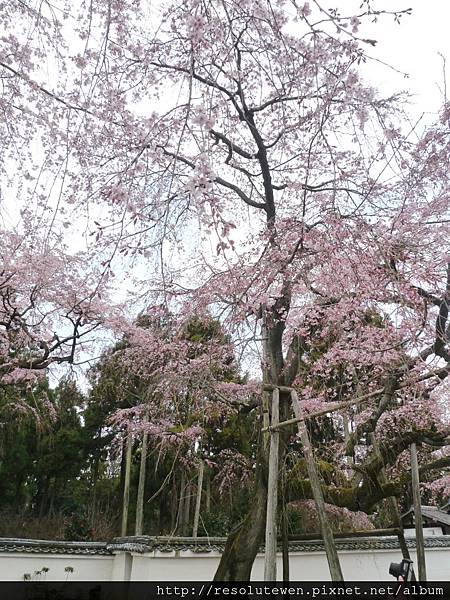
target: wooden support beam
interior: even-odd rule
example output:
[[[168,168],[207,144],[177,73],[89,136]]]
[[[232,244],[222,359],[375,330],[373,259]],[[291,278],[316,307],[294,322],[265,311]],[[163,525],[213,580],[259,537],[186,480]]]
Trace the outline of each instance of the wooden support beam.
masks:
[[[184,514],[183,521],[184,523],[183,528],[182,535],[188,535],[190,528],[191,506],[192,492],[191,485],[190,481],[188,481],[185,488],[186,492],[185,491]]]
[[[392,496],[388,498],[388,505],[393,516],[395,522],[398,526],[398,532],[397,536],[399,541],[400,548],[402,552],[402,556],[404,559],[411,560],[410,552],[409,551],[406,540],[403,525],[399,508],[397,498]],[[416,581],[415,569],[413,567],[412,572],[411,581]]]
[[[263,427],[262,431],[274,431],[275,429],[279,430],[286,427],[297,423],[301,420],[306,420],[326,415],[332,412],[336,412],[336,411],[363,403],[381,394],[384,390],[382,388],[353,400],[337,403],[330,403],[329,407],[316,412],[289,419],[280,423],[275,427],[271,425]],[[292,388],[285,388],[290,390],[293,391]],[[283,389],[281,385],[280,389]]]
[[[279,462],[279,433],[275,430],[270,437],[269,465],[268,480],[267,507],[266,521],[265,546],[264,581],[276,581],[277,563],[277,512],[278,490]],[[272,393],[271,414],[271,425],[277,426],[279,419],[279,390],[275,388]]]
[[[288,583],[290,580],[289,546],[288,539],[289,539],[288,530],[288,515],[286,499],[286,467],[283,465],[282,472],[282,496],[281,519],[281,532],[282,554],[282,568],[283,582]]]
[[[201,504],[202,493],[204,472],[204,463],[203,459],[200,463],[198,475],[197,486],[196,502],[194,515],[193,534],[192,534],[194,538],[197,538]]]
[[[210,470],[211,469],[207,468],[206,473],[206,485],[205,496],[206,494],[205,503],[205,508],[207,514],[211,511],[211,475]]]
[[[413,502],[416,537],[416,546],[418,569],[418,577],[419,581],[426,581],[426,567],[423,530],[420,491],[420,485],[417,452],[417,448],[415,443],[410,445],[411,461],[411,470],[412,484]]]
[[[187,490],[186,487],[186,472],[183,468],[181,474],[180,488],[180,492],[178,505],[177,526],[177,535],[184,535],[185,523],[184,524],[185,513],[184,506],[185,506]]]
[[[270,370],[268,367],[269,356],[270,354],[268,346],[268,336],[266,324],[266,315],[263,309],[263,316],[261,328],[261,338],[263,341],[263,358],[262,365],[263,377],[262,408],[263,442],[264,454],[268,453],[270,436],[269,433],[270,419],[269,410],[270,398],[270,394],[276,387],[269,384],[270,376]]]
[[[125,477],[124,488],[123,501],[122,512],[121,535],[124,538],[127,534],[128,515],[129,509],[130,478],[131,468],[132,446],[132,437],[129,432],[127,437],[126,456]]]
[[[397,499],[396,497],[391,496],[386,499],[393,523],[398,531],[397,535],[403,558],[406,559],[411,560],[411,558],[404,534],[404,530]],[[373,448],[379,458],[381,456],[378,441],[373,431],[368,435]],[[378,475],[378,479],[381,484],[384,484],[388,482],[385,469],[383,466]],[[413,568],[412,575],[412,580],[416,581],[414,570]]]
[[[269,403],[269,394],[267,391],[263,391],[262,398],[263,427],[262,429],[263,435],[263,443],[265,451],[267,452],[269,446],[270,434],[269,436],[270,430]]]
[[[295,390],[291,390],[291,396],[294,412],[298,421],[298,429],[303,448],[303,452],[306,462],[311,488],[317,509],[320,527],[329,566],[332,581],[344,581],[343,576],[334,540],[333,533],[326,514],[323,494],[308,433],[304,419],[302,408]]]
[[[277,389],[281,392],[285,392],[289,394],[293,391],[294,388],[287,386],[280,385],[268,383],[263,383],[263,390],[271,392]]]
[[[385,392],[385,388],[378,388],[372,392],[348,401],[337,403],[331,403],[326,409],[305,415],[301,418],[295,418],[284,421],[278,424],[275,428],[280,429],[299,422],[302,419],[310,419],[321,416],[352,406],[358,405],[367,401]],[[396,390],[404,389],[416,383],[422,382],[435,376],[439,376],[448,372],[448,367],[430,372],[419,377],[415,380],[399,385]],[[263,383],[263,391],[271,391],[276,388],[283,392],[290,393],[294,391],[292,387],[284,386],[278,386],[273,384]],[[263,422],[263,432],[270,431],[272,427]]]
[[[146,474],[147,453],[148,439],[148,433],[145,429],[143,436],[141,450],[141,455],[138,487],[136,507],[135,535],[142,535],[143,531],[144,501],[144,497]],[[147,416],[144,421],[147,422]]]

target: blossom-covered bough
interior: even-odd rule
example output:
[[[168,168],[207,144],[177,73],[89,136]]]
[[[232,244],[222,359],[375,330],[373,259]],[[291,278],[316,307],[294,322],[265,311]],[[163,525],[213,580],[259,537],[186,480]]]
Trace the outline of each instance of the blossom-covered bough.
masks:
[[[318,412],[346,403],[331,419],[335,440],[328,457],[346,477],[322,486],[327,503],[369,512],[379,500],[404,490],[405,473],[396,471],[410,443],[425,443],[433,449],[447,446],[449,433],[444,380],[450,371],[448,311],[449,305],[449,107],[444,106],[439,118],[413,144],[404,120],[403,96],[384,98],[362,79],[366,53],[376,42],[364,36],[364,22],[380,16],[399,18],[409,11],[388,12],[364,2],[358,15],[326,10],[318,3],[225,0],[176,2],[164,10],[160,27],[151,31],[148,3],[96,0],[77,15],[43,4],[40,16],[17,5],[22,18],[40,28],[42,44],[34,46],[26,34],[3,36],[6,53],[1,66],[5,84],[1,106],[20,134],[21,144],[14,144],[10,130],[3,138],[12,162],[38,130],[45,158],[41,170],[47,176],[33,180],[28,189],[29,205],[38,197],[52,198],[54,209],[52,225],[69,229],[75,209],[101,257],[103,277],[118,276],[128,256],[140,267],[147,301],[163,303],[187,312],[213,310],[244,347],[259,353],[264,383],[297,389],[305,411]],[[221,579],[247,580],[263,535],[266,512],[267,458],[261,436],[256,459],[254,502],[247,517],[231,535],[216,576]],[[73,55],[60,44],[47,73],[38,65],[44,48],[51,53],[55,36],[72,40]],[[422,470],[440,473],[449,459],[424,449]],[[290,396],[281,391],[281,419],[291,418]],[[46,189],[51,178],[60,184],[57,197]],[[166,370],[165,375],[175,386],[179,372]],[[309,497],[307,479],[296,490]],[[159,348],[143,342],[142,349],[157,353]],[[283,430],[284,448],[293,430]],[[57,22],[66,15],[66,25]]]
[[[41,377],[45,377],[47,368],[53,364],[75,363],[80,346],[99,328],[109,311],[100,298],[103,287],[96,271],[89,276],[85,262],[81,256],[68,256],[60,249],[49,250],[42,241],[31,235],[27,236],[2,230],[2,247],[0,251],[0,384],[5,385],[27,383],[31,384]]]

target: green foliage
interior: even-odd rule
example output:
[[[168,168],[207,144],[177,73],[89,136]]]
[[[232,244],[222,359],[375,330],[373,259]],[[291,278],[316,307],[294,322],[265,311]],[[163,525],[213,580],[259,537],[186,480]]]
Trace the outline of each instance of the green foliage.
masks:
[[[202,514],[201,523],[199,529],[199,535],[204,536],[219,537],[228,535],[228,534],[232,527],[232,516],[224,510],[212,511],[208,513]]]
[[[72,514],[66,518],[64,533],[66,539],[74,541],[87,541],[92,539],[92,529],[90,521],[85,512],[78,512]]]
[[[118,409],[129,408],[141,402],[148,385],[124,371],[119,359],[119,351],[128,344],[126,338],[106,352],[90,373],[91,389],[85,397],[71,380],[64,380],[52,391],[46,380],[30,388],[11,386],[0,391],[0,414],[2,418],[2,441],[0,467],[0,510],[21,531],[35,532],[39,531],[39,537],[53,537],[77,540],[109,538],[118,533],[123,495],[124,469],[123,451],[114,441],[119,431],[111,425],[109,419]],[[144,510],[145,531],[152,534],[171,533],[176,522],[177,501],[180,468],[178,451],[167,448],[161,453],[150,446],[148,455]],[[254,415],[230,415],[222,422],[213,419],[205,422],[204,415],[192,410],[189,389],[178,399],[179,423],[171,428],[174,434],[200,421],[203,427],[202,446],[203,456],[212,460],[223,450],[233,449],[248,457],[254,456],[255,430]],[[229,341],[218,321],[207,315],[194,316],[175,329],[169,316],[155,323],[155,318],[144,315],[137,320],[142,327],[160,327],[162,337],[173,336],[189,341],[192,358],[208,352],[212,344],[228,346]],[[233,524],[237,523],[248,505],[248,494],[245,489],[236,491],[232,500],[220,497],[214,478],[217,470],[211,473],[211,494],[213,510],[202,516],[208,534],[225,535]],[[129,513],[129,533],[133,532],[140,463],[140,443],[135,443],[133,450]],[[242,382],[232,351],[217,375],[222,381]],[[26,409],[22,411],[20,421],[14,419],[11,409],[19,396]],[[36,412],[44,417],[36,427]],[[45,524],[49,534],[43,533],[39,524]],[[56,416],[51,418],[47,406],[51,406]]]
[[[196,344],[204,344],[213,340],[217,342],[225,343],[229,340],[225,335],[219,322],[211,317],[207,316],[202,316],[197,315],[189,318],[183,327],[183,333],[182,337],[187,340]]]
[[[79,514],[88,505],[91,494],[91,477],[89,471],[91,444],[91,432],[83,423],[84,398],[72,380],[63,380],[54,390],[49,389],[48,382],[44,381],[32,387],[10,386],[0,390],[0,413],[2,420],[0,475],[0,510],[5,514],[15,512],[30,522],[30,531],[35,528],[34,520],[47,521],[53,536],[59,537],[57,530],[64,528],[56,524],[62,520],[58,515]],[[76,516],[73,533],[81,539],[87,538]],[[12,415],[13,406],[20,406],[20,413]],[[40,420],[36,420],[36,414],[43,416]]]

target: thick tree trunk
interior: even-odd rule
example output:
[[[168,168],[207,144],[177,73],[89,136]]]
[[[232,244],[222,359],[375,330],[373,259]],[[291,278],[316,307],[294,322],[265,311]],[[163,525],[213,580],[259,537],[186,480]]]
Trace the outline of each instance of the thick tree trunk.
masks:
[[[268,446],[269,436],[261,432],[257,442],[257,450],[255,480],[250,509],[243,521],[230,533],[220,562],[214,580],[219,581],[249,581],[254,561],[264,538],[267,506]],[[282,374],[284,364],[282,350],[282,335],[284,328],[283,318],[276,313],[278,307],[272,307],[269,315],[262,306],[263,317],[262,336],[263,342],[263,362],[262,367],[264,383],[276,384],[284,381]],[[269,413],[268,409],[269,395],[263,392],[263,402],[260,411],[260,421],[261,429],[268,425]],[[281,298],[279,308],[283,310],[287,309],[285,298]]]
[[[218,568],[213,580],[220,581],[249,581],[253,564],[263,539],[265,528],[267,500],[267,486],[265,474],[266,466],[258,462],[254,491],[252,497],[253,501],[249,512],[241,524],[234,529],[229,536]]]

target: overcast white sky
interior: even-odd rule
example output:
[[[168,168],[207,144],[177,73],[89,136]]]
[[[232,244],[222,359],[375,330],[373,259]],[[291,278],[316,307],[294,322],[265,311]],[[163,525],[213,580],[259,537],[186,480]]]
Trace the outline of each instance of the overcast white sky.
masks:
[[[443,96],[443,64],[439,52],[448,59],[447,72],[450,84],[450,0],[372,0],[372,10],[401,10],[412,8],[411,16],[405,15],[401,20],[401,25],[395,24],[393,17],[383,17],[371,27],[362,27],[359,33],[361,37],[375,39],[379,42],[375,48],[367,47],[369,54],[410,75],[408,80],[392,71],[390,75],[386,67],[373,63],[370,67],[371,79],[380,87],[388,90],[411,89],[416,95],[417,111],[437,111],[442,104]],[[363,0],[318,0],[319,4],[326,9],[337,7],[343,16],[350,16],[360,13]],[[160,12],[170,4],[172,0],[149,0],[150,6],[149,16],[153,26],[158,23]],[[315,0],[308,0],[312,8]],[[364,68],[366,75],[368,70]]]
[[[417,117],[424,113],[436,113],[442,105],[444,97],[444,80],[443,61],[440,54],[447,58],[448,93],[450,97],[450,0],[372,0],[372,10],[403,10],[412,7],[412,15],[403,15],[400,26],[389,16],[380,18],[379,22],[371,26],[364,25],[359,32],[360,37],[374,39],[378,42],[375,48],[367,46],[368,54],[409,75],[408,79],[383,65],[373,62],[363,68],[365,76],[377,87],[385,91],[386,95],[401,90],[410,90],[414,95],[414,106],[412,117]],[[343,16],[351,16],[362,12],[361,5],[364,0],[316,0],[324,9],[338,8]],[[149,20],[154,27],[159,21],[159,14],[170,4],[172,0],[150,0]],[[308,0],[311,6],[314,7],[314,0]]]
[[[412,8],[411,16],[404,15],[401,25],[396,24],[392,18],[386,17],[382,19],[373,28],[361,27],[360,36],[378,40],[376,48],[369,48],[367,53],[381,60],[410,75],[408,79],[375,63],[370,66],[370,79],[381,88],[391,92],[400,89],[410,89],[414,94],[417,113],[438,111],[443,101],[444,84],[443,63],[440,53],[447,58],[447,74],[450,79],[450,36],[449,32],[450,20],[450,2],[446,0],[379,0],[373,3],[373,7],[387,8],[390,10]],[[338,5],[346,13],[351,14],[350,8],[355,6],[357,11],[361,2],[350,0],[328,1],[326,6]]]

